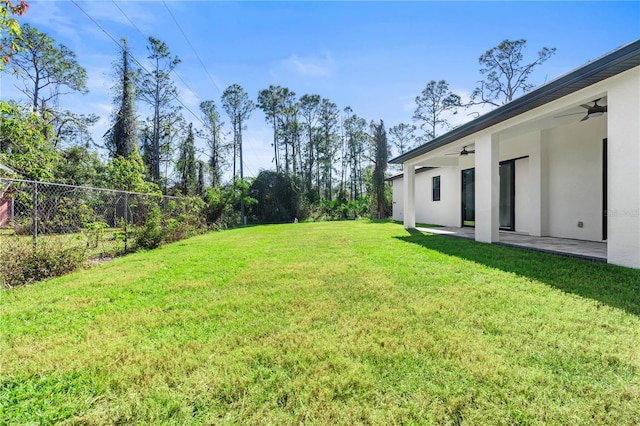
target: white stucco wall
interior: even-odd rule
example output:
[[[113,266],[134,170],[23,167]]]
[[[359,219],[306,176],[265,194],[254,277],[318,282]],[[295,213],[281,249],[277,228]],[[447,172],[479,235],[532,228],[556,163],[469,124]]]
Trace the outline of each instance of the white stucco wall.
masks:
[[[610,79],[608,97],[608,111],[606,115],[608,123],[608,262],[616,264],[640,269],[640,66],[628,71]]]
[[[548,175],[546,191],[548,198],[549,235],[557,237],[596,241],[602,241],[602,209],[603,190],[602,183],[603,139],[607,137],[606,118],[603,116],[572,124],[551,129],[546,134],[548,141]],[[578,222],[583,222],[583,228],[578,227]]]
[[[530,227],[530,216],[531,208],[529,158],[527,157],[515,161],[515,232],[529,233]]]
[[[460,226],[460,211],[461,195],[459,169],[451,167],[443,167],[424,172],[420,172],[415,175],[415,196],[416,222],[446,226]],[[392,219],[399,221],[403,221],[403,178],[393,179],[393,208]],[[441,201],[432,201],[432,179],[435,175],[441,177]]]
[[[433,224],[445,226],[460,226],[461,196],[461,186],[459,172],[458,168],[450,167],[443,167],[430,170],[416,175],[416,221],[422,223]],[[440,201],[432,201],[432,178],[435,176],[440,176],[441,188],[441,197]]]
[[[392,181],[392,197],[393,195],[392,204],[392,219],[396,221],[403,221],[403,202],[404,204],[403,195],[403,182],[402,178],[397,178]]]

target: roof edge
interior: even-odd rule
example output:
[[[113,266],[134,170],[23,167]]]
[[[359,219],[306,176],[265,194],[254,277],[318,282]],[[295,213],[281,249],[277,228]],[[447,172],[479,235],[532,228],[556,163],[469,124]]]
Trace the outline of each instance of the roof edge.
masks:
[[[399,164],[452,142],[456,140],[478,132],[518,115],[522,114],[539,106],[535,105],[517,114],[513,112],[542,97],[549,96],[561,89],[567,87],[571,84],[601,72],[619,63],[637,56],[639,60],[637,64],[615,74],[616,75],[634,67],[640,65],[640,39],[623,45],[569,72],[554,79],[510,102],[501,106],[438,137],[403,154],[389,160],[389,164]],[[573,91],[577,91],[596,83],[591,83]],[[568,95],[565,94],[549,100],[549,102]],[[502,119],[497,118],[504,115]]]

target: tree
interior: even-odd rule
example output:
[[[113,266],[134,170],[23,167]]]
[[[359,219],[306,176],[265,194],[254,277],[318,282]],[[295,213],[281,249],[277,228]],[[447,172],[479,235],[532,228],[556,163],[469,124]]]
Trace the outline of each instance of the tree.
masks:
[[[299,206],[300,200],[299,194],[295,190],[295,178],[285,174],[272,171],[261,171],[249,188],[249,195],[258,202],[250,209],[258,222],[267,223],[293,222],[298,215],[300,210]]]
[[[207,166],[205,162],[201,160],[197,160],[197,176],[196,195],[200,196],[204,195],[206,186],[205,181],[205,175],[206,171],[205,171]]]
[[[461,100],[460,96],[451,92],[447,83],[443,79],[437,82],[432,79],[427,85],[420,95],[416,97],[416,108],[413,118],[416,121],[420,122],[420,127],[425,133],[425,139],[428,140],[434,139],[438,133],[438,129],[448,129],[450,126],[446,118],[442,115],[446,113],[456,114],[458,109],[461,105]]]
[[[320,110],[320,105],[322,98],[316,94],[311,95],[305,94],[300,99],[300,109],[303,120],[303,128],[306,132],[307,139],[306,142],[305,157],[306,165],[305,172],[307,191],[310,194],[313,190],[314,167],[316,167],[317,155],[317,139],[316,134],[318,130],[318,122]]]
[[[54,172],[56,181],[59,182],[72,185],[81,185],[97,187],[104,187],[105,166],[100,159],[97,151],[90,151],[86,146],[71,146],[60,153],[61,159]]]
[[[226,148],[222,143],[221,132],[222,123],[214,101],[208,100],[200,103],[200,108],[205,129],[202,136],[206,140],[210,150],[209,168],[211,177],[211,185],[215,187],[221,187],[221,182],[223,161]]]
[[[85,69],[78,64],[75,53],[62,44],[56,46],[53,39],[46,34],[25,23],[22,32],[22,36],[18,44],[20,49],[13,58],[14,65],[19,75],[25,77],[22,92],[27,95],[34,111],[41,111],[42,116],[50,103],[54,105],[60,95],[76,91],[83,93],[89,92],[86,85],[87,76]]]
[[[271,123],[273,128],[273,136],[274,160],[276,168],[276,172],[280,171],[279,158],[278,133],[278,120],[283,108],[284,95],[282,87],[270,85],[268,89],[261,90],[258,95],[257,106],[264,112],[266,121]]]
[[[294,176],[297,172],[297,163],[296,159],[300,152],[299,144],[300,140],[299,133],[300,133],[299,110],[300,105],[296,100],[295,93],[287,88],[283,88],[281,92],[281,104],[279,118],[279,138],[281,139],[284,150],[284,173],[288,175],[292,172]]]
[[[120,79],[115,88],[115,92],[114,103],[119,104],[117,111],[114,112],[112,120],[112,126],[105,136],[107,148],[113,157],[122,156],[124,157],[129,156],[136,145],[137,139],[137,128],[135,106],[135,98],[134,75],[133,71],[129,68],[129,53],[126,39],[122,38],[122,57],[119,63],[116,64],[116,71],[119,75]]]
[[[152,63],[151,71],[145,73],[139,83],[138,92],[138,97],[151,107],[153,114],[143,140],[146,152],[145,159],[149,168],[151,180],[158,185],[161,181],[160,166],[163,150],[171,150],[172,135],[175,131],[176,118],[180,108],[171,105],[178,95],[177,90],[169,75],[181,61],[177,56],[172,57],[167,45],[163,42],[153,37],[149,37],[148,49],[149,53],[148,58]]]
[[[159,193],[158,186],[145,180],[145,168],[142,159],[136,147],[128,157],[119,156],[115,158],[108,164],[106,173],[107,177],[107,182],[110,188],[127,191],[131,191],[143,193]]]
[[[317,150],[318,156],[317,161],[318,165],[316,179],[319,195],[323,190],[325,198],[331,200],[332,198],[334,159],[339,147],[338,145],[339,139],[336,133],[336,128],[338,124],[339,111],[335,103],[323,98],[320,104],[319,117],[319,134]]]
[[[481,74],[485,76],[484,80],[479,81],[479,86],[472,92],[470,105],[488,104],[496,107],[512,101],[518,92],[525,93],[536,86],[528,82],[529,77],[535,67],[545,62],[555,53],[556,49],[544,47],[537,53],[537,59],[528,63],[523,63],[524,57],[522,52],[526,45],[526,40],[522,39],[513,41],[508,39],[503,41],[497,46],[486,51],[479,59]]]
[[[60,160],[60,155],[51,142],[50,136],[53,132],[47,117],[43,118],[13,103],[2,101],[0,105],[0,163],[4,164],[20,174],[23,178],[41,181],[48,181],[54,179],[54,171]]]
[[[374,152],[374,168],[372,177],[373,195],[373,201],[377,218],[381,219],[387,216],[387,204],[385,186],[385,175],[389,154],[386,131],[382,119],[379,124],[371,123],[371,129],[373,134]]]
[[[413,148],[415,143],[415,134],[416,126],[404,123],[401,123],[395,126],[394,126],[389,129],[389,133],[391,137],[391,142],[393,146],[395,146],[398,155],[401,155]]]
[[[178,186],[183,195],[194,195],[196,192],[198,180],[198,173],[195,155],[195,141],[192,124],[189,124],[186,139],[179,145],[179,157],[176,166],[178,174]]]
[[[100,117],[94,114],[80,114],[69,111],[63,111],[55,116],[55,119],[52,120],[52,124],[55,128],[54,146],[59,147],[64,145],[71,146],[75,145],[89,147],[93,142],[92,136],[89,128],[98,122]]]
[[[223,107],[231,120],[234,138],[233,180],[236,181],[236,154],[238,152],[240,168],[240,181],[244,181],[243,168],[242,135],[244,123],[250,116],[251,112],[255,109],[255,105],[249,98],[247,94],[239,84],[234,84],[226,88],[221,98]],[[241,197],[241,213],[242,223],[246,224],[244,197]]]
[[[363,162],[365,151],[369,136],[366,132],[367,125],[366,120],[357,116],[350,107],[346,107],[344,111],[347,116],[343,123],[345,135],[345,142],[343,148],[343,176],[341,184],[341,193],[343,190],[344,175],[349,171],[349,194],[351,200],[358,200],[363,194],[364,179],[363,172]]]
[[[0,0],[0,72],[9,64],[12,57],[20,47],[18,42],[22,34],[20,26],[14,16],[20,16],[27,12],[28,6],[27,1],[21,0],[16,4],[11,0]]]

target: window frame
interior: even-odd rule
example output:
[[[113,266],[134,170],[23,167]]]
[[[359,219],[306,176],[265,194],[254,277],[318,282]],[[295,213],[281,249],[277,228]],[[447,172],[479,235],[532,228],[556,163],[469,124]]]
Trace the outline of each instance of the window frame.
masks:
[[[441,177],[442,176],[438,175],[436,176],[432,176],[432,201],[436,202],[437,201],[441,201]]]

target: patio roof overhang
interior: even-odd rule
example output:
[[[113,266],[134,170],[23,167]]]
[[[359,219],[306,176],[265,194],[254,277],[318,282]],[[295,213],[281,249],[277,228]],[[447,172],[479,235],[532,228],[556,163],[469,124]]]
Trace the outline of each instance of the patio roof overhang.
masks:
[[[508,103],[450,131],[404,154],[389,160],[390,164],[399,164],[469,136],[556,100],[626,71],[640,65],[640,40],[636,40],[621,47],[562,76]]]

